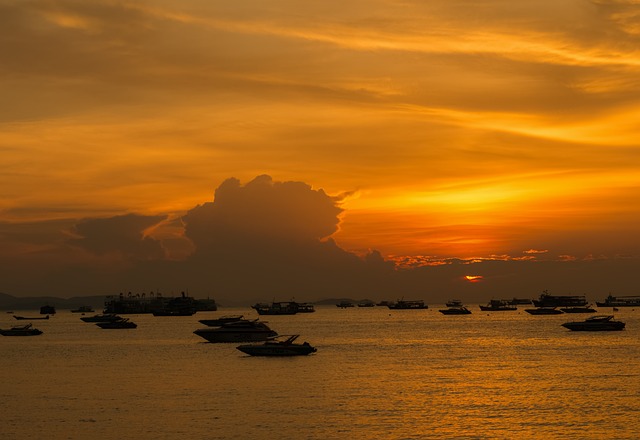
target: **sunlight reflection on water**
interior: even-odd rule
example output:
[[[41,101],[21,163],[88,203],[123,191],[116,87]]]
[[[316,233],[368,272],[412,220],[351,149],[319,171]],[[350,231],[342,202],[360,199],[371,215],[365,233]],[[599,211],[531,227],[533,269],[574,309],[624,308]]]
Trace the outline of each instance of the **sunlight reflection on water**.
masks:
[[[201,326],[196,320],[223,313],[201,313],[193,317],[131,316],[139,326],[137,330],[105,331],[79,320],[79,316],[63,311],[49,321],[36,324],[46,333],[36,338],[0,338],[3,384],[0,394],[2,416],[1,439],[43,438],[144,439],[158,438],[223,439],[359,439],[492,438],[635,439],[640,437],[638,425],[640,388],[638,365],[640,312],[623,310],[616,315],[628,323],[625,332],[575,334],[560,327],[566,316],[531,316],[519,311],[489,314],[478,312],[468,316],[443,316],[435,310],[391,311],[382,308],[344,309],[320,306],[315,314],[268,317],[269,325],[281,333],[299,333],[319,350],[314,356],[289,359],[254,358],[243,355],[231,344],[207,344],[191,332]],[[246,310],[224,310],[224,315],[238,312],[250,315]]]

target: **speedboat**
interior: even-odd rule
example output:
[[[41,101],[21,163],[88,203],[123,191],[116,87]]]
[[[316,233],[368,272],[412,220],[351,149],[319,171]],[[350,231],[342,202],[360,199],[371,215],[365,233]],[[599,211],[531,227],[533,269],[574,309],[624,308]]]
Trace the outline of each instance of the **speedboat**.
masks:
[[[257,319],[253,320],[246,320],[244,319],[236,321],[226,323],[218,327],[209,327],[195,330],[193,333],[203,338],[209,342],[215,343],[224,342],[250,342],[265,341],[279,334],[267,326],[265,322],[262,322]]]
[[[9,329],[0,329],[0,334],[4,336],[32,336],[39,335],[43,333],[41,330],[32,327],[32,324],[27,324],[25,325],[13,326]]]
[[[283,335],[279,338],[273,338],[261,344],[250,344],[237,346],[236,348],[241,351],[252,356],[295,356],[308,355],[317,351],[317,349],[313,347],[307,342],[301,344],[293,342],[300,336],[298,335]]]
[[[221,326],[228,323],[233,322],[239,321],[243,319],[243,315],[226,315],[220,317],[216,319],[203,319],[198,321],[202,324],[211,327],[216,327]]]
[[[598,315],[587,318],[585,321],[577,322],[568,322],[560,325],[572,331],[610,331],[623,330],[625,327],[625,323],[620,321],[614,320],[614,315]]]
[[[123,318],[115,314],[100,314],[96,315],[87,317],[81,317],[80,319],[85,322],[112,322],[122,320]]]
[[[137,328],[136,324],[127,318],[122,318],[119,320],[107,322],[97,322],[96,325],[103,329],[128,329]]]
[[[532,315],[552,315],[563,314],[564,312],[554,307],[540,307],[536,308],[530,309],[525,309],[525,313],[526,312]]]

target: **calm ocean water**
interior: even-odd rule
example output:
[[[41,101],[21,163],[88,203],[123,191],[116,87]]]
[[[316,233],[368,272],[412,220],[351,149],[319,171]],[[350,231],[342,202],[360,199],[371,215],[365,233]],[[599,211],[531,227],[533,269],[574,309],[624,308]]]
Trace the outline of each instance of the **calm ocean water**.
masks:
[[[235,349],[236,344],[210,344],[193,334],[201,319],[236,313],[258,317],[250,308],[199,313],[191,317],[128,316],[139,325],[136,330],[105,330],[79,320],[80,315],[62,311],[48,321],[32,321],[45,334],[28,338],[0,337],[0,368],[3,377],[0,392],[0,439],[441,439],[640,439],[640,310],[622,309],[614,315],[628,324],[623,332],[586,333],[569,331],[559,326],[562,322],[584,319],[587,315],[531,316],[524,312],[481,312],[476,305],[469,316],[443,316],[434,305],[428,310],[391,311],[384,307],[341,309],[332,306],[318,307],[314,314],[263,317],[280,334],[296,333],[319,349],[315,355],[288,359],[248,357]],[[0,322],[2,328],[20,323],[4,312]],[[33,310],[15,313],[33,315]]]

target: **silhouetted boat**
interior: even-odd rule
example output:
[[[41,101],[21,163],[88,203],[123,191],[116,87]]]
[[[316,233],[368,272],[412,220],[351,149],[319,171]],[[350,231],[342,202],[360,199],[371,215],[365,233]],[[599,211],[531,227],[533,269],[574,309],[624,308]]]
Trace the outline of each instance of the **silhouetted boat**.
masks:
[[[227,323],[219,327],[211,327],[195,330],[193,333],[212,343],[225,342],[248,342],[265,341],[272,337],[277,336],[277,333],[267,326],[266,323],[255,320],[243,320],[245,319]]]
[[[56,313],[56,310],[54,306],[47,305],[40,307],[40,314],[45,315],[52,315]]]
[[[424,309],[428,309],[428,305],[425,304],[423,300],[399,300],[394,303],[387,306],[389,309],[398,310],[407,310]]]
[[[93,313],[95,310],[90,306],[81,306],[76,309],[72,309],[71,312],[74,313]]]
[[[554,307],[538,307],[540,308],[530,309],[525,309],[525,313],[526,312],[532,315],[554,315],[563,314],[564,312]]]
[[[137,328],[136,324],[127,318],[123,318],[115,321],[105,322],[97,322],[96,325],[103,329],[130,329]]]
[[[519,298],[515,298],[515,297],[507,302],[511,305],[525,305],[532,304],[532,300],[531,299]]]
[[[510,305],[508,301],[502,300],[492,300],[485,306],[481,305],[479,306],[482,311],[513,311],[517,310],[517,307]]]
[[[462,306],[451,306],[446,309],[440,309],[439,312],[445,315],[465,315],[473,313],[466,307],[461,305]]]
[[[448,307],[459,307],[463,306],[463,304],[461,300],[457,299],[453,299],[444,304]]]
[[[297,312],[300,313],[311,313],[315,312],[315,309],[314,304],[310,303],[297,303]]]
[[[271,304],[265,303],[258,303],[252,306],[256,311],[260,315],[293,315],[298,313],[299,309],[297,303],[292,301],[288,301],[286,302],[272,302]]]
[[[85,317],[81,317],[80,319],[85,322],[91,322],[95,323],[100,322],[112,322],[122,320],[123,318],[115,314],[99,314],[97,315]]]
[[[625,323],[613,319],[613,315],[600,315],[598,316],[593,316],[588,318],[584,321],[576,322],[568,322],[561,325],[573,331],[610,331],[623,330],[625,327]]]
[[[355,307],[355,306],[353,302],[347,300],[343,300],[336,304],[337,307],[340,308],[348,308]]]
[[[371,301],[360,301],[362,302],[358,302],[357,307],[365,308],[370,307],[375,307],[375,303]]]
[[[599,307],[631,307],[640,306],[640,296],[617,296],[608,295],[604,301],[600,302],[596,301],[596,305]]]
[[[588,304],[585,295],[551,295],[545,290],[540,296],[538,300],[533,300],[533,304],[537,307],[571,307],[584,306]]]
[[[243,320],[243,315],[226,315],[218,318],[212,319],[207,319],[199,320],[199,322],[206,326],[213,327],[221,326],[228,323]]]
[[[47,315],[44,317],[26,317],[15,315],[13,315],[14,319],[19,320],[47,320],[49,319],[49,315]]]
[[[560,309],[565,313],[595,313],[598,311],[597,310],[589,306],[579,306],[574,307],[565,307]]]
[[[4,336],[35,336],[44,333],[40,330],[32,327],[32,324],[27,324],[25,325],[17,326],[13,326],[9,329],[0,329],[0,334]]]
[[[317,349],[313,347],[307,342],[301,344],[293,343],[300,335],[284,335],[280,338],[287,338],[281,340],[274,338],[268,340],[262,344],[250,344],[237,346],[236,348],[241,351],[252,356],[295,356],[308,355],[317,351]]]

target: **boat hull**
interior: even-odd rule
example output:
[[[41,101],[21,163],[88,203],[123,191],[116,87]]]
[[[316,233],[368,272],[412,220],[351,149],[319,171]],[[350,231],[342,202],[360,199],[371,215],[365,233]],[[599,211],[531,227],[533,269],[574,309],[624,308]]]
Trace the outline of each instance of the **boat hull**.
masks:
[[[253,356],[276,356],[280,357],[295,356],[301,356],[308,355],[317,351],[313,346],[301,344],[303,345],[287,346],[276,346],[254,345],[243,345],[236,347],[239,350],[246,354]]]
[[[571,322],[562,324],[562,326],[570,330],[575,331],[619,331],[625,329],[625,323],[616,321],[614,322],[609,322],[605,324],[592,325],[581,322]]]
[[[277,332],[271,330],[269,331],[253,331],[237,332],[217,331],[220,329],[200,329],[193,332],[195,334],[212,343],[223,343],[246,342],[256,342],[265,341],[272,337],[277,336]]]

